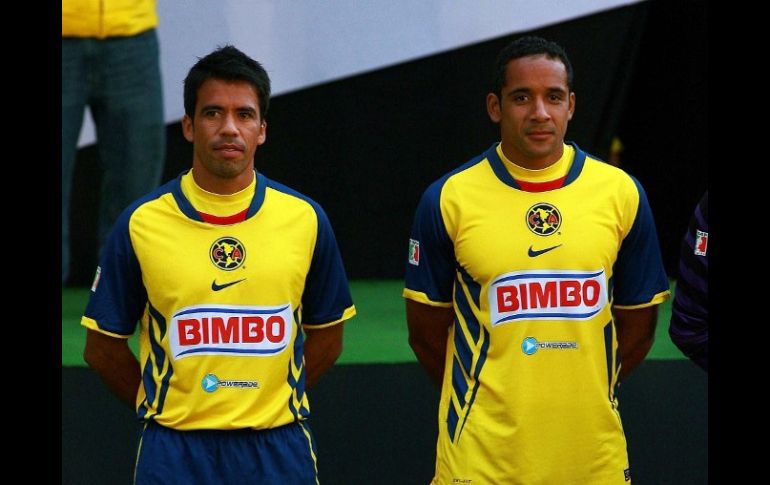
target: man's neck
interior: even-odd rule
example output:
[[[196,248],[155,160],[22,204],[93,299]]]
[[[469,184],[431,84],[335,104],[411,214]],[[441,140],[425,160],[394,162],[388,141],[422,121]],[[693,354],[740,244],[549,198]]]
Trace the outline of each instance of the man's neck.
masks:
[[[506,158],[512,163],[520,167],[530,170],[542,170],[547,168],[558,162],[563,155],[564,151],[563,142],[557,151],[542,157],[537,158],[527,157],[507,146],[504,141],[500,143],[502,151]]]
[[[232,178],[226,178],[214,176],[208,173],[204,170],[198,170],[192,169],[192,176],[197,186],[207,192],[219,195],[230,195],[243,190],[251,184],[256,175],[253,166]]]

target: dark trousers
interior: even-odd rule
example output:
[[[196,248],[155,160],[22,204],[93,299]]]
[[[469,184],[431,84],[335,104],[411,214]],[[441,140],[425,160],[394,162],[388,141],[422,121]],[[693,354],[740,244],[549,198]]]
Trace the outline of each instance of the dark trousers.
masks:
[[[103,245],[111,227],[120,213],[129,203],[155,188],[160,182],[165,160],[165,127],[157,32],[152,29],[135,36],[102,39],[82,38],[62,38],[62,284],[68,279],[70,263],[70,219],[79,215],[70,213],[71,190],[77,145],[86,106],[90,109],[96,131],[98,154],[103,172],[97,226],[98,248]]]

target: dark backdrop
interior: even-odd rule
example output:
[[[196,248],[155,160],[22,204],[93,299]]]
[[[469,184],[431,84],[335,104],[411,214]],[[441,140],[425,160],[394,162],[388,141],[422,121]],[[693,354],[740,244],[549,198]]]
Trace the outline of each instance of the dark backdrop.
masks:
[[[417,60],[275,97],[268,116],[268,141],[257,153],[257,169],[315,199],[325,208],[333,224],[350,278],[402,278],[409,229],[416,204],[424,188],[439,176],[481,152],[500,137],[498,128],[487,119],[485,101],[493,62],[499,50],[522,32]],[[706,3],[695,1],[668,2],[651,0],[532,31],[563,44],[575,68],[576,112],[566,136],[588,151],[606,159],[612,136],[618,134],[625,145],[621,165],[645,185],[656,218],[667,270],[673,277],[679,241],[692,211],[707,183]],[[92,145],[79,151],[75,175],[72,226],[73,263],[71,285],[89,285],[97,260],[94,223],[100,178],[96,151]],[[168,149],[164,181],[191,167],[192,154],[178,123],[168,126]]]
[[[694,209],[708,185],[708,171],[710,148],[708,133],[708,15],[707,2],[699,0],[653,1],[649,3],[649,21],[642,35],[640,52],[618,129],[618,133],[624,145],[623,167],[638,178],[645,187],[657,224],[658,234],[667,270],[670,276],[676,277],[680,242]]]
[[[430,481],[434,468],[437,431],[437,409],[439,393],[418,363],[395,364],[335,365],[309,393],[312,414],[310,424],[317,441],[319,480],[324,485],[373,485],[382,484],[425,485]],[[708,376],[688,360],[644,361],[620,388],[618,395],[634,485],[704,485],[708,477]],[[109,483],[113,485],[131,484],[140,428],[133,412],[113,396],[89,368],[65,366],[62,370],[62,484],[84,485]]]

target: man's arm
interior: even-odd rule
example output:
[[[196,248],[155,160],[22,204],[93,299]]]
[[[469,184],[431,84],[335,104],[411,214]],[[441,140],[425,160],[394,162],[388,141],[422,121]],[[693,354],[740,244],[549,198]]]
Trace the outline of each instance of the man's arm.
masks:
[[[344,321],[334,325],[318,329],[305,328],[306,339],[304,343],[304,354],[306,373],[306,387],[309,388],[334,364],[342,352],[343,346],[343,329]]]
[[[621,379],[625,379],[635,367],[641,363],[651,348],[654,341],[658,310],[657,305],[634,309],[614,309],[616,331],[621,362]]]
[[[136,408],[136,398],[139,388],[141,377],[140,364],[128,346],[128,340],[109,336],[93,330],[88,329],[83,357],[86,362],[97,374],[112,392],[132,409]]]
[[[431,306],[406,299],[406,314],[409,336],[409,343],[417,358],[436,385],[440,388],[442,384],[449,328],[454,318],[454,312],[453,308]]]

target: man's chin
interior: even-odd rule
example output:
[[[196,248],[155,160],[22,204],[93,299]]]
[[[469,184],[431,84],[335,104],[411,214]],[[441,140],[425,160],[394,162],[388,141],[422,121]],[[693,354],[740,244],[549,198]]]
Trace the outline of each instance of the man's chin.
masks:
[[[249,168],[249,163],[242,161],[237,161],[227,160],[218,162],[216,168],[213,172],[218,176],[222,178],[229,179],[236,178]]]

